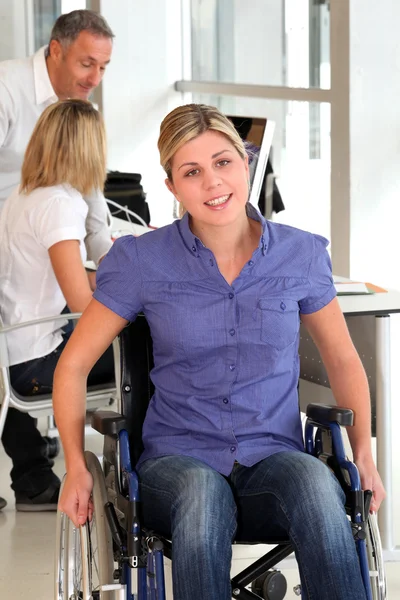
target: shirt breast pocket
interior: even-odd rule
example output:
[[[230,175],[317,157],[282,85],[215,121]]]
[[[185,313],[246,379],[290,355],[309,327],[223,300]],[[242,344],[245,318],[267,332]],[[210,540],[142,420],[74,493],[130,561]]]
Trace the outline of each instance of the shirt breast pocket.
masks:
[[[259,299],[259,307],[261,311],[261,340],[266,343],[279,350],[283,350],[295,342],[298,334],[300,324],[299,311],[299,306],[297,302],[293,300],[278,298],[273,298],[269,299]]]

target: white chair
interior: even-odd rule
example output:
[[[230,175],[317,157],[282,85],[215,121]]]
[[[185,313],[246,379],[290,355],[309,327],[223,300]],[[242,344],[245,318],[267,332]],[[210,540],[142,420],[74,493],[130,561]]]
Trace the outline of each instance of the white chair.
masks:
[[[10,326],[4,326],[0,317],[0,439],[2,435],[9,407],[13,407],[34,417],[43,416],[53,416],[52,399],[52,394],[40,394],[32,396],[21,396],[13,389],[10,380],[7,344],[7,333],[22,328],[52,321],[78,320],[80,313],[69,313],[55,316],[47,317]],[[103,385],[88,386],[86,398],[88,410],[112,405],[119,400],[119,391],[120,371],[118,338],[113,342],[115,377],[115,382]],[[54,436],[54,429],[50,435]]]

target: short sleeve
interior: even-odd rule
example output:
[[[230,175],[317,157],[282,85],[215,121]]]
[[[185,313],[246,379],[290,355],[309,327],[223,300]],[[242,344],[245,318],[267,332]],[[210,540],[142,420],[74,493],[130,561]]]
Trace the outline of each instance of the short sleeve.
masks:
[[[86,235],[85,221],[87,212],[87,208],[84,201],[79,205],[69,197],[53,197],[38,207],[33,216],[35,221],[34,225],[34,229],[40,242],[47,250],[56,243],[67,240],[77,240],[82,243]]]
[[[333,282],[331,260],[327,251],[328,239],[318,235],[313,235],[313,253],[310,265],[308,279],[309,277],[309,287],[307,296],[302,299],[299,303],[300,307],[300,313],[305,314],[316,312],[328,304],[336,295],[335,287]]]
[[[128,235],[117,239],[108,253],[101,262],[96,274],[96,288],[93,297],[112,311],[128,321],[134,321],[138,313],[143,309],[142,302],[142,281],[135,237]]]

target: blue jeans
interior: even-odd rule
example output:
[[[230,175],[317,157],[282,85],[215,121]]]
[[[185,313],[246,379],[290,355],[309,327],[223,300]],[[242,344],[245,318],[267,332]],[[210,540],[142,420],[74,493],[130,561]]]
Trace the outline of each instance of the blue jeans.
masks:
[[[250,468],[235,464],[230,477],[225,477],[197,459],[181,456],[168,456],[145,461],[139,468],[144,522],[146,526],[172,538],[172,574],[175,600],[231,600],[230,572],[233,540],[258,541],[268,538],[278,539],[290,536],[299,566],[304,599],[313,600],[367,600],[350,525],[344,507],[344,494],[336,479],[325,465],[316,458],[301,452],[288,451],[276,453]]]

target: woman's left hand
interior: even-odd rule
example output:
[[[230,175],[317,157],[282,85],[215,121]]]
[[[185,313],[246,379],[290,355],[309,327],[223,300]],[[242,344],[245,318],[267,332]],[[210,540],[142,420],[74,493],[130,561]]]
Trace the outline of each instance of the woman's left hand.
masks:
[[[359,459],[355,461],[355,463],[358,469],[361,481],[361,486],[363,490],[371,490],[373,494],[370,508],[370,512],[377,512],[382,502],[386,498],[386,493],[381,479],[371,456],[366,459]]]

